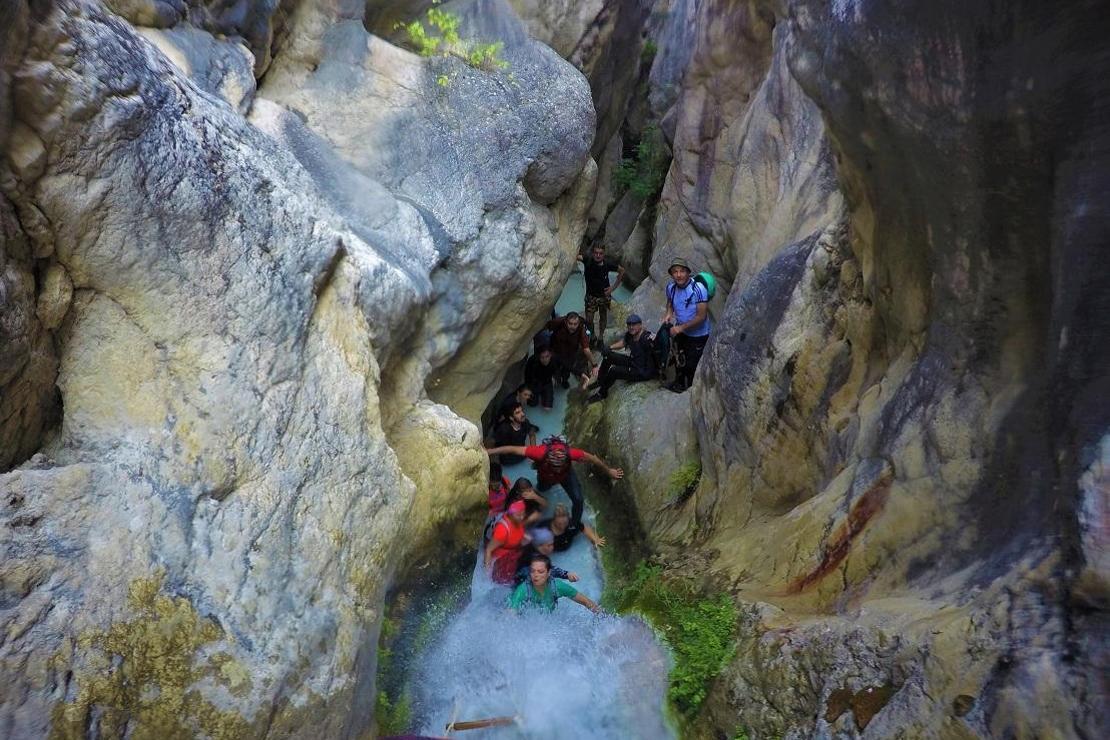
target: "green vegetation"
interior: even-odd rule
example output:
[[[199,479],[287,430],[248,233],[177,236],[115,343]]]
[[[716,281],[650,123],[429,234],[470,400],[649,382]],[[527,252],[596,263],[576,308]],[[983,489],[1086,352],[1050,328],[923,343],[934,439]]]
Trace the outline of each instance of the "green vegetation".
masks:
[[[631,159],[626,158],[621,160],[614,173],[614,182],[618,189],[630,191],[637,196],[646,199],[654,198],[661,190],[669,163],[668,157],[661,133],[656,125],[650,125],[645,128],[637,145],[635,157]]]
[[[398,28],[403,28],[408,38],[409,44],[421,55],[427,57],[454,57],[460,59],[473,68],[489,72],[507,68],[510,64],[500,56],[503,46],[502,42],[483,43],[471,40],[463,40],[459,34],[460,18],[455,14],[433,7],[428,10],[424,19],[417,19],[408,23],[398,24]],[[450,82],[444,74],[437,77],[437,84],[445,86]]]
[[[641,50],[641,60],[645,63],[650,63],[654,58],[658,49],[656,42],[652,39],[648,39],[644,43]]]
[[[683,503],[691,497],[699,485],[702,471],[700,460],[696,459],[683,465],[673,472],[670,479],[668,491],[669,495],[668,506],[675,506]]]
[[[728,593],[705,595],[686,580],[666,576],[660,566],[641,562],[634,570],[625,584],[613,593],[612,603],[619,612],[636,612],[644,615],[672,649],[676,661],[670,675],[669,700],[679,716],[687,720],[694,716],[705,698],[711,683],[732,656],[735,648],[733,639],[738,619],[737,607]]]
[[[378,692],[375,710],[375,718],[377,722],[379,735],[399,735],[409,731],[412,717],[411,699],[406,691],[401,698],[395,702],[391,701],[386,692],[382,690]]]

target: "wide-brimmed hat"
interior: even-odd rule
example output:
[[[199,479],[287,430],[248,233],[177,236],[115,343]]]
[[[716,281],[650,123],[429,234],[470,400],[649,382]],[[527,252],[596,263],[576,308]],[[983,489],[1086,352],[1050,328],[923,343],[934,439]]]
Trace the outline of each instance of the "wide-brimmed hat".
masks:
[[[682,267],[689,271],[692,271],[690,266],[687,260],[681,257],[677,257],[672,259],[670,266],[668,268],[668,275],[675,266]]]

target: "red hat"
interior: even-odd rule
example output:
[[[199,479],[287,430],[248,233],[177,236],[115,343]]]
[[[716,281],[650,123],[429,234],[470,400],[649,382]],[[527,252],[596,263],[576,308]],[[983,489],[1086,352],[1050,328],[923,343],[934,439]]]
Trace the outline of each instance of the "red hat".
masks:
[[[508,507],[507,512],[514,514],[522,514],[525,512],[526,508],[524,501],[520,500],[516,500]]]

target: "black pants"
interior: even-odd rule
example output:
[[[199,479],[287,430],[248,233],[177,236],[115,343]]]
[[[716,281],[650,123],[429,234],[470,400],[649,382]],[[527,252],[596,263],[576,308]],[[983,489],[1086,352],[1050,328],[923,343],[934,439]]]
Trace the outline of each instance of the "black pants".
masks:
[[[557,366],[555,376],[561,384],[567,382],[570,375],[574,374],[576,383],[579,376],[587,373],[589,369],[584,357],[581,354],[572,360],[566,358],[556,357],[553,360]]]
[[[556,483],[538,478],[536,488],[541,493],[545,492],[555,485],[561,485],[571,501],[571,525],[580,525],[584,509],[584,498],[580,482],[572,466],[564,482]]]
[[[598,380],[600,386],[598,396],[606,397],[609,390],[616,381],[623,380],[630,382],[636,382],[647,380],[650,376],[634,365],[630,357],[625,355],[608,353],[600,366]]]
[[[530,386],[534,393],[533,397],[529,399],[528,404],[531,408],[542,404],[543,408],[548,409],[553,406],[554,388],[553,380],[550,379],[543,383],[539,383],[533,382]]]
[[[685,334],[680,334],[673,339],[676,364],[676,382],[680,382],[688,389],[692,384],[696,369],[708,340],[708,335],[699,337],[692,337]]]

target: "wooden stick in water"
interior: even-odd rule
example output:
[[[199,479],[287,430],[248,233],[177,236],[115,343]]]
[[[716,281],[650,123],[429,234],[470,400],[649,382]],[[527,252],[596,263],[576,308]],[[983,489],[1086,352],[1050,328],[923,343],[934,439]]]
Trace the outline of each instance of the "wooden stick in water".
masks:
[[[512,716],[505,716],[471,721],[453,722],[447,724],[446,731],[459,731],[511,725],[516,721],[516,717]]]

